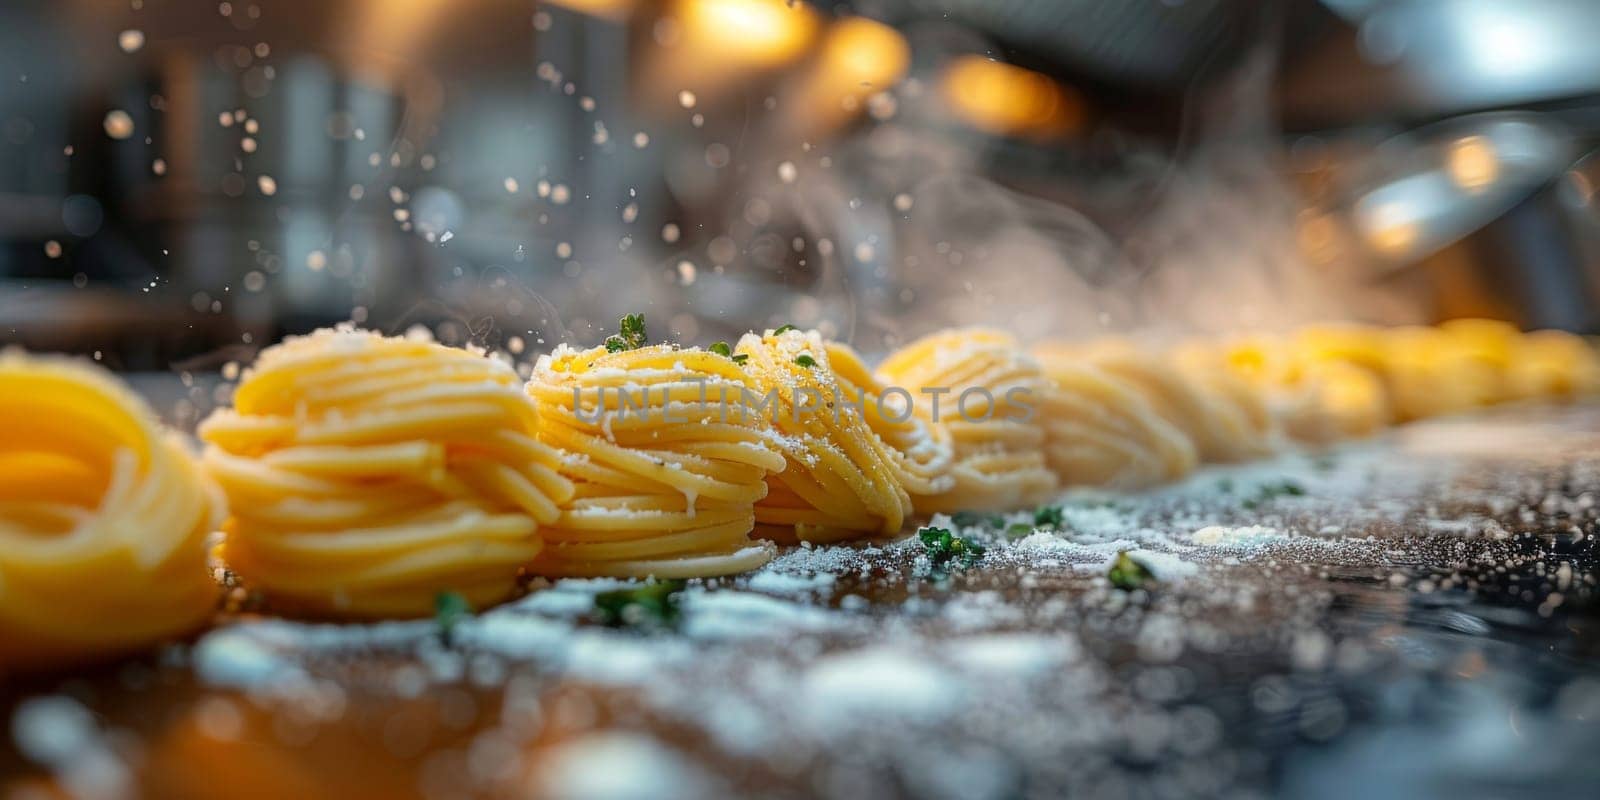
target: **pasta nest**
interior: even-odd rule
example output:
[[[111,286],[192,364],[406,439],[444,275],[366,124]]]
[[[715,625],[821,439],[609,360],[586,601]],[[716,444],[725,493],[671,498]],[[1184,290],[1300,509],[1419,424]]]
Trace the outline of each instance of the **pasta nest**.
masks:
[[[440,592],[457,591],[476,607],[497,602],[513,594],[521,567],[535,560],[542,548],[537,526],[555,521],[574,487],[557,472],[557,452],[537,440],[538,413],[512,366],[471,351],[446,347],[424,337],[395,338],[344,328],[291,338],[264,351],[236,388],[233,409],[216,411],[200,426],[205,466],[227,493],[234,512],[226,528],[222,557],[248,583],[266,590],[273,604],[310,613],[360,617],[427,615]]]
[[[918,512],[950,512],[962,510],[1004,510],[1039,504],[1054,494],[1059,480],[1046,464],[1046,435],[1043,407],[1052,388],[1039,365],[1010,335],[988,329],[970,328],[942,331],[917,340],[891,354],[878,370],[887,382],[913,392],[917,403],[927,405],[930,418],[949,432],[955,456],[951,469],[953,487],[946,493],[919,498]]]
[[[575,495],[561,505],[559,517],[542,531],[548,545],[533,566],[544,575],[684,578],[726,575],[760,567],[776,554],[772,543],[749,540],[755,521],[754,505],[768,495],[767,476],[785,469],[785,460],[771,444],[766,422],[746,405],[749,380],[732,358],[703,350],[658,345],[612,353],[601,347],[582,351],[564,347],[538,361],[527,389],[545,412],[539,438],[564,453],[559,471],[576,485]]]
[[[1203,356],[1184,352],[1161,352],[1112,338],[1083,348],[1083,359],[1122,380],[1144,396],[1159,415],[1183,433],[1193,444],[1200,462],[1233,463],[1261,457],[1272,452],[1272,424],[1262,397],[1235,377],[1208,364]]]
[[[1075,348],[1045,346],[1036,351],[1052,387],[1043,397],[1040,414],[1047,436],[1048,463],[1066,485],[1127,489],[1138,489],[1178,479],[1193,470],[1199,458],[1194,442],[1177,426],[1162,415],[1137,384],[1122,379],[1081,357]]]
[[[910,495],[914,507],[919,506],[919,499],[951,491],[956,482],[951,470],[954,460],[953,445],[948,427],[932,423],[926,407],[917,403],[915,397],[902,387],[891,386],[872,371],[852,348],[841,343],[829,341],[824,344],[831,369],[841,391],[849,402],[860,405],[869,428],[887,445],[900,481]]]
[[[1593,347],[1581,337],[1560,330],[1547,330],[1523,333],[1509,323],[1484,319],[1459,319],[1443,323],[1439,327],[1456,345],[1481,363],[1487,364],[1499,374],[1501,385],[1498,394],[1502,400],[1565,399],[1594,393],[1600,389],[1600,358]]]
[[[1208,362],[1261,393],[1276,427],[1296,441],[1322,445],[1340,439],[1370,435],[1392,423],[1394,415],[1384,374],[1383,341],[1370,330],[1353,326],[1317,326],[1283,339],[1259,337],[1242,338],[1216,345],[1194,344],[1185,348],[1193,360]]]
[[[756,506],[756,521],[776,539],[826,542],[877,534],[898,534],[906,517],[912,513],[911,500],[900,479],[902,464],[896,451],[867,425],[867,412],[856,404],[835,375],[826,343],[817,331],[787,330],[781,333],[747,334],[739,341],[735,352],[746,357],[745,369],[759,398],[753,405],[772,426],[771,441],[787,462],[784,470],[768,476],[769,493]]]
[[[0,416],[14,422],[0,442],[0,666],[36,666],[66,660],[128,651],[201,627],[215,610],[220,589],[207,566],[206,539],[222,518],[223,499],[201,472],[180,440],[164,431],[146,403],[100,368],[67,360],[0,353]]]

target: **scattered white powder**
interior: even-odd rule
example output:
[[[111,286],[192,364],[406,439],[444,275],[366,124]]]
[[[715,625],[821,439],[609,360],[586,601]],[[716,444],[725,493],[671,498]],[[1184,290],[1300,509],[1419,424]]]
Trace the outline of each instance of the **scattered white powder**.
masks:
[[[1194,544],[1205,546],[1249,547],[1284,539],[1286,534],[1276,529],[1259,525],[1236,527],[1229,527],[1212,525],[1199,529],[1190,536]]]
[[[18,751],[26,758],[50,770],[69,796],[83,800],[105,800],[133,796],[133,777],[127,765],[113,750],[90,711],[71,697],[56,695],[30,698],[18,704],[11,718],[11,732]]]
[[[987,678],[999,679],[1026,678],[1037,676],[1079,657],[1081,650],[1076,640],[1068,636],[1048,636],[1030,633],[1001,633],[975,636],[955,640],[946,645],[946,653],[956,663]]]
[[[692,639],[713,640],[763,638],[839,628],[846,618],[822,608],[752,593],[727,590],[717,591],[691,590],[683,593],[679,606],[686,616],[682,632]]]
[[[564,743],[542,754],[535,771],[538,793],[562,800],[672,800],[717,796],[719,788],[711,776],[676,752],[643,735],[627,733],[603,733]]]
[[[1199,573],[1201,567],[1198,563],[1186,560],[1179,554],[1142,549],[1129,551],[1129,556],[1149,569],[1156,579],[1165,582],[1174,582],[1189,578]],[[1109,569],[1110,565],[1109,561],[1104,565]]]
[[[802,595],[829,589],[835,584],[836,578],[833,574],[822,572],[807,574],[788,573],[766,568],[755,573],[748,580],[749,588],[756,591],[782,595]]]
[[[885,716],[908,718],[924,723],[940,719],[959,711],[965,682],[903,648],[879,646],[825,657],[813,666],[803,679],[803,712],[816,731],[823,732],[850,725],[882,724]]]

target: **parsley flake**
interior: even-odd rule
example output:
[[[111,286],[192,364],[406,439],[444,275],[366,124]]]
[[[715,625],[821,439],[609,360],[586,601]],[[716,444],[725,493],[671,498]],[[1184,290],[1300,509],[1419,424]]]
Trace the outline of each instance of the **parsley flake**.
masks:
[[[1004,516],[997,514],[973,511],[959,511],[951,515],[951,522],[960,527],[991,527],[998,528],[1005,524]]]
[[[1113,562],[1106,576],[1113,586],[1124,591],[1133,591],[1155,581],[1155,576],[1144,564],[1131,557],[1127,551],[1120,551]]]
[[[637,587],[603,592],[594,596],[594,607],[602,624],[611,627],[629,627],[650,629],[671,627],[676,624],[679,615],[678,594],[687,586],[684,580],[668,580],[664,581],[651,581]]]
[[[1254,510],[1263,504],[1281,497],[1290,496],[1302,496],[1306,494],[1305,489],[1299,484],[1291,480],[1286,480],[1280,483],[1264,485],[1259,488],[1255,497],[1246,500],[1240,505],[1247,510]]]
[[[935,568],[942,568],[957,560],[962,567],[970,566],[981,560],[986,552],[986,548],[972,540],[952,534],[947,528],[923,527],[918,530],[918,536]]]
[[[606,349],[610,354],[644,347],[647,342],[647,336],[643,314],[629,314],[622,317],[619,322],[618,334],[609,337],[603,342]]]
[[[464,619],[471,617],[473,612],[469,603],[463,595],[453,591],[437,592],[434,601],[434,618],[440,637],[447,643],[451,641],[455,627]]]
[[[818,365],[816,361],[810,354],[802,353],[794,358],[794,363],[802,367],[812,368]]]
[[[1033,522],[1035,526],[1059,529],[1065,525],[1063,508],[1059,506],[1041,506],[1034,513]]]

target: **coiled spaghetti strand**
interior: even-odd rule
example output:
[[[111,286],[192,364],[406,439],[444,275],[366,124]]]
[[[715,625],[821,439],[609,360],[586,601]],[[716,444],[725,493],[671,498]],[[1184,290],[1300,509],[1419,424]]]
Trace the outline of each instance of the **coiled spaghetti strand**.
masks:
[[[547,411],[541,439],[564,454],[559,470],[576,485],[576,492],[545,532],[550,545],[532,567],[543,575],[682,578],[724,575],[752,569],[769,561],[776,551],[768,542],[752,542],[749,535],[755,524],[754,503],[767,495],[765,477],[784,468],[785,460],[768,445],[764,421],[744,406],[747,381],[743,370],[728,357],[702,350],[658,345],[612,352],[600,347],[582,351],[564,347],[540,359],[526,389]]]
[[[454,590],[478,607],[502,601],[514,592],[520,569],[540,553],[539,524],[554,521],[574,487],[554,470],[559,456],[536,439],[540,416],[513,369],[505,363],[418,337],[396,338],[345,328],[292,338],[264,351],[236,389],[233,409],[217,411],[200,426],[207,469],[234,502],[222,553],[225,562],[249,584],[264,590],[274,607],[307,613],[359,617],[421,616],[431,612],[437,593]]]
[[[97,367],[69,361],[0,353],[0,418],[28,421],[0,436],[0,666],[30,666],[127,651],[194,630],[213,613],[220,590],[207,568],[205,541],[223,514],[222,497],[204,477],[180,441],[162,430],[146,403]]]
[[[950,471],[953,483],[947,492],[919,497],[916,511],[1003,510],[1035,505],[1051,497],[1059,483],[1046,464],[1046,435],[1039,408],[1051,386],[1038,365],[1010,335],[987,329],[960,329],[936,333],[918,340],[891,354],[878,371],[888,382],[913,392],[918,403],[927,402],[932,423],[944,426],[951,436],[954,458]]]
[[[902,387],[892,387],[874,373],[853,349],[840,343],[829,341],[824,344],[833,373],[845,401],[860,406],[867,425],[888,446],[897,477],[910,496],[914,507],[918,505],[916,498],[942,494],[954,486],[955,479],[950,473],[954,460],[952,438],[948,427],[933,424],[926,410]]]
[[[783,471],[768,477],[769,495],[756,505],[756,518],[767,534],[781,541],[829,542],[865,536],[897,534],[906,516],[912,513],[911,501],[898,476],[896,453],[868,426],[863,412],[850,403],[834,375],[828,349],[819,333],[791,330],[744,335],[735,351],[747,358],[745,367],[772,423],[774,447],[782,453],[788,465]]]
[[[1041,403],[1042,424],[1047,433],[1049,464],[1065,485],[1136,489],[1176,480],[1191,472],[1199,461],[1195,444],[1160,413],[1137,388],[1080,358],[1075,351],[1046,346],[1038,351],[1043,369],[1053,384]]]
[[[1253,393],[1235,390],[1227,375],[1207,370],[1205,366],[1180,358],[1175,354],[1139,347],[1125,340],[1111,339],[1091,344],[1083,355],[1089,362],[1129,384],[1147,400],[1161,416],[1190,439],[1201,462],[1214,463],[1238,462],[1262,457],[1272,451],[1270,422],[1260,398]]]

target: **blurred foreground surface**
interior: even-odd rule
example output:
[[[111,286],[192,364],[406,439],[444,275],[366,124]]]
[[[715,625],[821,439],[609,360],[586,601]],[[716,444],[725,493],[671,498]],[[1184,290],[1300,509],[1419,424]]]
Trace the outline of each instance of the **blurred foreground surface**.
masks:
[[[1031,512],[964,527],[990,547],[982,563],[946,573],[933,569],[915,537],[868,546],[794,549],[751,576],[689,584],[674,625],[649,631],[600,627],[592,596],[617,582],[573,581],[536,585],[526,598],[456,624],[447,642],[435,620],[360,626],[304,624],[231,611],[194,643],[69,675],[5,680],[0,692],[0,798],[77,797],[699,797],[716,795],[858,797],[1234,796],[1377,797],[1581,796],[1600,776],[1600,620],[1596,605],[1600,416],[1594,409],[1514,410],[1488,417],[1419,424],[1372,443],[1238,468],[1207,470],[1175,488],[1139,496],[1068,496],[1055,529],[1036,529]],[[1127,593],[1109,585],[1108,565],[1126,550],[1156,575],[1143,589]]]

